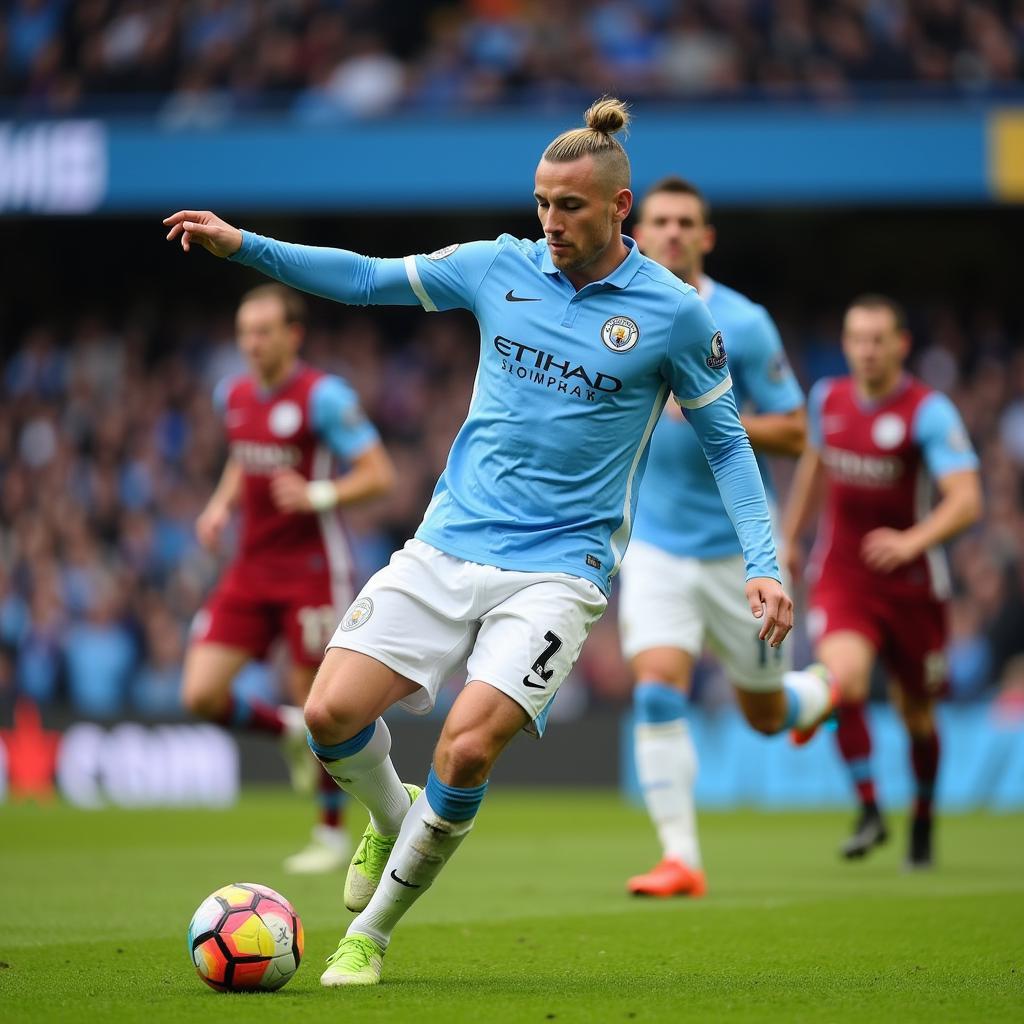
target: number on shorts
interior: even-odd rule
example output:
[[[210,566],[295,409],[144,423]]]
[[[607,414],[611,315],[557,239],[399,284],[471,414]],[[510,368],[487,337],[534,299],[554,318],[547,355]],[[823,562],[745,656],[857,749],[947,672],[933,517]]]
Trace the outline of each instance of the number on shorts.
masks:
[[[546,683],[549,682],[554,673],[554,669],[550,669],[546,666],[549,661],[563,645],[562,639],[552,632],[547,630],[544,637],[548,644],[532,665],[532,671]],[[536,688],[540,688],[538,684],[530,683],[528,675],[523,681],[527,685]]]
[[[313,655],[322,653],[335,631],[337,615],[332,605],[325,606],[305,607],[298,610],[297,617],[302,633],[302,645],[307,652]]]
[[[924,688],[931,693],[940,690],[946,679],[948,669],[946,655],[943,650],[929,652],[924,659]]]
[[[782,661],[783,653],[781,647],[777,647],[773,648],[766,640],[762,640],[758,635],[755,635],[754,640],[758,650],[758,662],[759,668],[763,669],[767,668],[769,657],[777,664]]]

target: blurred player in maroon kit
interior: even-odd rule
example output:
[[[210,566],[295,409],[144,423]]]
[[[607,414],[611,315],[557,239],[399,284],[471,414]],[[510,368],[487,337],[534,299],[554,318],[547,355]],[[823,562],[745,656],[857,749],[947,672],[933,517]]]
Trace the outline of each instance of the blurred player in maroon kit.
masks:
[[[301,709],[328,641],[354,595],[353,563],[337,507],[381,495],[393,485],[393,466],[373,426],[367,421],[351,388],[341,378],[319,372],[298,360],[306,305],[298,294],[278,284],[258,286],[242,298],[236,320],[238,343],[250,372],[219,385],[214,399],[223,416],[229,440],[229,455],[220,482],[195,526],[199,541],[213,551],[237,504],[242,512],[238,553],[194,623],[184,672],[183,701],[192,713],[223,724],[281,736],[291,765],[293,784],[311,789],[319,770],[320,819],[309,846],[286,861],[286,869],[300,873],[325,871],[348,865],[349,845],[341,824],[341,791],[309,754]],[[232,697],[232,680],[249,659],[263,659],[278,638],[285,638],[289,654],[288,693],[293,704],[274,705]]]
[[[796,471],[782,527],[787,566],[794,576],[803,569],[799,541],[824,482],[824,509],[808,574],[811,585],[808,621],[818,659],[832,672],[838,745],[860,797],[861,811],[852,835],[840,848],[844,858],[860,858],[888,837],[878,806],[870,763],[871,741],[864,713],[873,665],[878,657],[888,670],[892,697],[909,733],[916,793],[907,864],[916,868],[932,864],[932,801],[940,754],[934,707],[946,689],[948,571],[940,545],[977,521],[982,509],[978,464],[960,417],[950,400],[903,371],[911,343],[902,308],[885,297],[867,294],[852,303],[844,319],[842,345],[851,376],[818,381],[809,398],[809,442]],[[814,728],[794,738],[806,743]],[[934,505],[933,482],[938,485],[939,501]]]

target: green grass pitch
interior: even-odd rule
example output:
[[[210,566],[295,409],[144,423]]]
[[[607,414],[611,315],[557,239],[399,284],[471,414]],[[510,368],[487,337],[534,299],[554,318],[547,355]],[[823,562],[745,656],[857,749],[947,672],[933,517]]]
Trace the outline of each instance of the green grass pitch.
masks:
[[[625,876],[654,862],[656,849],[644,816],[609,793],[504,791],[495,785],[473,834],[395,934],[379,988],[324,991],[318,984],[320,968],[351,917],[341,907],[341,877],[290,878],[279,864],[305,837],[310,811],[304,801],[279,791],[253,791],[232,811],[77,812],[58,805],[0,807],[0,889],[4,911],[0,939],[0,1018],[4,1021],[125,1021],[414,1022],[770,1021],[1024,1021],[1024,818],[959,815],[939,823],[940,867],[927,875],[902,872],[902,826],[891,844],[865,863],[841,864],[834,851],[849,822],[839,814],[704,814],[702,824],[710,891],[701,901],[634,901],[623,894]],[[296,977],[278,994],[218,995],[199,982],[187,957],[184,933],[193,910],[211,890],[233,880],[272,884],[292,900],[306,924],[306,956]]]

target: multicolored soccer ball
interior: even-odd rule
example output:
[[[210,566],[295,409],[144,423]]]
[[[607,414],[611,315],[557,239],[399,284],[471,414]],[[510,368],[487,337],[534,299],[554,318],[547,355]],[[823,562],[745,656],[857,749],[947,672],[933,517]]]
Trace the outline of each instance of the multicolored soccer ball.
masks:
[[[189,952],[200,978],[217,991],[273,990],[282,987],[298,969],[303,950],[304,940],[302,923],[289,901],[268,886],[252,883],[233,883],[217,890],[204,900],[194,914],[188,929]]]

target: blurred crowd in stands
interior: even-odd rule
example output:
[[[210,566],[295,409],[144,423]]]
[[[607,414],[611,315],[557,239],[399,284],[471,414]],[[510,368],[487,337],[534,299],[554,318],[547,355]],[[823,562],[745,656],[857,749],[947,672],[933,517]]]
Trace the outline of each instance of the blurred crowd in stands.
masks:
[[[0,369],[0,694],[24,693],[44,703],[69,698],[76,712],[100,718],[125,713],[158,716],[176,713],[181,665],[189,624],[230,549],[230,539],[219,560],[198,547],[193,523],[218,478],[225,453],[222,429],[210,401],[215,381],[241,368],[229,317],[212,317],[178,328],[176,345],[148,346],[143,325],[88,316],[67,332],[40,325],[5,341]],[[993,314],[963,324],[949,308],[917,313],[914,367],[927,381],[954,396],[982,458],[987,504],[984,524],[956,542],[951,553],[957,584],[951,656],[955,698],[990,696],[1003,686],[1008,703],[1024,699],[1024,347]],[[388,499],[354,509],[348,515],[364,579],[414,530],[469,402],[479,345],[471,321],[459,315],[411,318],[409,331],[391,329],[379,316],[343,310],[329,323],[312,326],[303,352],[311,363],[346,376],[379,426],[398,466],[398,490]],[[578,671],[559,701],[562,714],[584,705],[621,702],[628,692],[628,676],[619,654],[613,609],[588,640]],[[838,321],[801,324],[782,313],[779,323],[803,382],[842,368],[835,342]]]
[[[1024,54],[1024,2],[1018,0],[545,0],[179,0],[9,0],[0,9],[0,90],[22,114],[60,114],[103,109],[157,112],[170,127],[212,124],[240,113],[278,111],[318,124],[400,110],[459,110],[504,105],[585,105],[596,93],[611,89],[632,99],[724,97],[812,98],[833,101],[860,94],[900,97],[1019,94]]]

